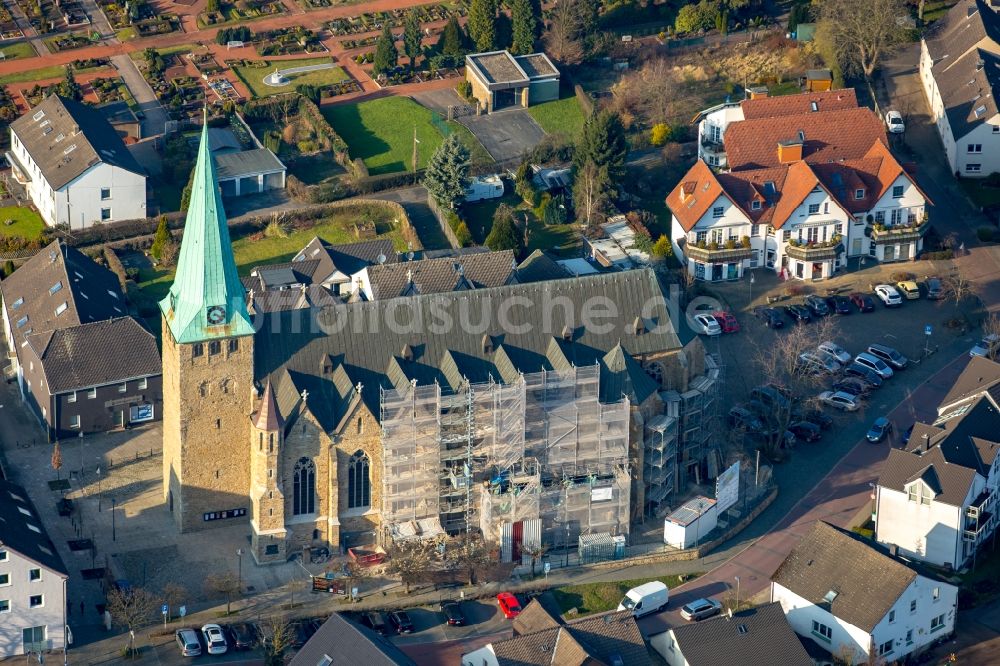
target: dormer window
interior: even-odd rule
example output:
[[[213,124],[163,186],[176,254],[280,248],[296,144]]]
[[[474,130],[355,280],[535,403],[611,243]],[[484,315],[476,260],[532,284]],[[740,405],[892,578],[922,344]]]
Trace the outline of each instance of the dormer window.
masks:
[[[859,188],[855,190],[855,199],[858,200],[864,199],[865,195],[865,191],[863,188]]]
[[[16,301],[14,301],[12,305],[12,309],[17,309],[21,307],[24,303],[24,299],[23,297],[19,297]]]
[[[757,211],[761,210],[762,206],[762,202],[759,200],[755,200],[751,202],[751,210]]]

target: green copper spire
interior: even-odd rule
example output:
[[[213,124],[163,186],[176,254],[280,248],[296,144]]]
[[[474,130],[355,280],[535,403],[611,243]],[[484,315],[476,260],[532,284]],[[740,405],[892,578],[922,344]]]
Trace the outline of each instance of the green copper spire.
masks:
[[[246,305],[243,287],[237,273],[212,155],[209,149],[206,119],[201,138],[175,279],[166,298],[159,302],[161,310],[176,343],[192,343],[237,336],[253,335],[254,331]]]

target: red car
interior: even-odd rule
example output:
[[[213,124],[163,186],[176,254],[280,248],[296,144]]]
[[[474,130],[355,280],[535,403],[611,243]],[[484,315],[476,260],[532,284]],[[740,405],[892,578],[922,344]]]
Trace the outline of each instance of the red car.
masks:
[[[514,619],[521,611],[521,607],[517,599],[513,594],[506,592],[500,592],[496,597],[500,608],[506,619]]]
[[[734,315],[725,311],[715,311],[713,316],[719,324],[723,333],[734,333],[740,331],[740,326]]]

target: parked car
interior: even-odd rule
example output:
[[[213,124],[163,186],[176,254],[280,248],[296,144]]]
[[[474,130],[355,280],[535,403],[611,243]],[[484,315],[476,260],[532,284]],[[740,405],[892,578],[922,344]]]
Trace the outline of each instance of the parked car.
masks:
[[[197,634],[194,629],[188,628],[183,628],[175,631],[175,639],[181,651],[182,656],[189,657],[200,656],[202,653],[202,648]]]
[[[852,394],[864,398],[869,395],[873,387],[862,379],[857,377],[844,377],[833,384],[831,388],[835,391],[840,391]]]
[[[885,417],[878,417],[873,424],[866,435],[867,442],[878,443],[884,440],[892,431],[892,423]]]
[[[850,300],[859,311],[863,313],[873,312],[875,309],[875,301],[870,295],[857,292],[855,292],[849,295]]]
[[[521,611],[520,603],[514,595],[508,592],[500,592],[496,597],[500,609],[506,619],[512,619],[519,615]]]
[[[799,355],[797,362],[797,367],[803,371],[814,374],[823,374],[821,373],[835,374],[841,370],[841,364],[837,361],[833,359],[815,352],[805,352]]]
[[[781,318],[778,311],[774,308],[762,306],[757,306],[753,312],[754,316],[764,322],[765,326],[772,329],[781,328],[785,325]]]
[[[788,391],[773,385],[765,385],[754,388],[751,392],[751,399],[758,401],[765,405],[769,410],[775,409],[788,410],[791,404],[790,394]]]
[[[714,317],[720,326],[723,333],[734,333],[740,331],[740,326],[735,316],[731,313],[727,311],[717,311],[712,313]]]
[[[362,623],[380,635],[385,636],[389,634],[390,630],[384,613],[376,611],[362,612],[361,619]]]
[[[722,332],[721,327],[713,315],[704,313],[694,315],[693,320],[693,330],[699,334],[709,336],[719,336]]]
[[[795,323],[800,324],[809,323],[812,318],[812,314],[807,306],[800,304],[793,304],[782,307],[782,309],[786,315]]]
[[[223,630],[218,624],[211,623],[203,626],[201,630],[207,647],[208,654],[213,655],[226,654],[228,646]]]
[[[794,434],[797,440],[803,440],[807,442],[813,442],[819,440],[822,436],[820,427],[812,422],[802,420],[791,424],[787,429]]]
[[[751,442],[762,443],[773,437],[778,430],[772,429],[760,432],[748,432],[747,434]],[[795,447],[796,439],[795,434],[788,430],[784,430],[782,435],[778,442],[782,448],[789,449]]]
[[[904,369],[908,363],[908,359],[895,349],[886,345],[878,344],[872,344],[867,348],[867,352],[880,359],[894,368],[899,369]]]
[[[910,280],[896,282],[896,289],[908,300],[915,300],[920,298],[920,291],[917,282]]]
[[[826,302],[831,312],[840,315],[848,315],[852,313],[851,301],[847,296],[839,295],[827,297]]]
[[[458,602],[451,601],[442,603],[441,610],[449,626],[464,626],[466,622],[465,617]]]
[[[625,595],[617,608],[618,611],[630,610],[636,619],[663,609],[669,604],[669,587],[661,581],[650,581],[627,591]]]
[[[908,444],[915,426],[915,423],[912,423],[904,432],[901,437],[902,446],[906,447]]]
[[[408,614],[402,610],[397,611],[393,611],[389,613],[389,618],[392,625],[399,634],[409,634],[414,632],[414,626]]]
[[[881,376],[876,372],[868,368],[857,363],[851,363],[844,369],[843,374],[846,377],[854,377],[863,381],[872,388],[878,388],[882,386],[883,380]]]
[[[905,132],[905,123],[899,111],[891,110],[886,113],[885,120],[888,132],[894,134],[901,134]]]
[[[834,422],[831,417],[819,410],[815,409],[811,409],[800,413],[793,414],[793,418],[806,421],[814,424],[825,430],[831,428]]]
[[[944,294],[942,281],[936,277],[929,277],[925,279],[926,298],[929,300],[939,300],[943,298]]]
[[[843,365],[851,362],[852,356],[843,348],[837,344],[831,341],[825,341],[818,345],[817,350],[820,354],[829,357]]]
[[[862,352],[855,357],[854,362],[875,372],[884,379],[891,378],[894,374],[892,369],[883,361],[879,358],[867,352]]]
[[[256,631],[253,625],[244,622],[231,625],[228,628],[232,645],[235,650],[245,650],[253,648],[256,642]]]
[[[893,286],[886,284],[880,284],[875,287],[875,294],[883,303],[887,307],[898,307],[902,305],[902,298],[898,291]]]
[[[828,315],[830,312],[829,308],[825,300],[821,297],[817,295],[808,295],[804,302],[814,316],[819,317]]]
[[[1000,345],[1000,335],[994,334],[989,334],[980,340],[969,352],[969,357],[990,357],[996,354]]]
[[[706,599],[702,598],[691,602],[685,605],[681,609],[680,614],[683,619],[690,621],[697,621],[711,617],[720,613],[722,608],[721,603],[713,599]]]
[[[745,407],[735,406],[728,412],[728,423],[730,428],[742,428],[748,430],[759,430],[764,427],[763,423],[755,414]]]
[[[860,402],[857,396],[844,392],[825,391],[819,394],[818,399],[823,403],[829,406],[846,411],[855,411],[860,407]]]

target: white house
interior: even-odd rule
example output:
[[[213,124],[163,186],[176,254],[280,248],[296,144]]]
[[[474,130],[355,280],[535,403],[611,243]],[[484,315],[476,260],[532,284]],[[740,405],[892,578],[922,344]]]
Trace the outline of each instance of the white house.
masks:
[[[932,116],[942,140],[951,170],[960,177],[980,177],[1000,172],[1000,114],[995,96],[1000,89],[1000,46],[995,38],[1000,32],[1000,4],[994,0],[959,0],[943,18],[935,22],[922,39],[919,72]]]
[[[996,528],[995,506],[1000,476],[1000,413],[993,391],[1000,383],[1000,364],[976,356],[970,362],[938,409],[938,418],[931,424],[915,424],[906,450],[892,450],[884,465],[876,487],[875,508],[875,536],[879,542],[893,546],[908,557],[959,570],[970,563],[976,551]]]
[[[729,167],[725,147],[726,131],[731,124],[751,120],[799,115],[814,112],[856,108],[857,102],[854,89],[843,89],[834,91],[812,92],[770,98],[765,92],[752,94],[750,98],[735,102],[726,102],[702,111],[694,118],[698,129],[698,158],[715,168],[725,168]]]
[[[143,170],[129,151],[116,131],[100,113],[78,102],[51,95],[28,113],[10,124],[11,149],[6,153],[14,178],[23,185],[42,218],[49,226],[66,225],[72,229],[83,229],[95,224],[146,217],[146,178]]]
[[[834,657],[858,663],[869,663],[877,658],[890,662],[900,661],[908,655],[921,652],[935,642],[954,633],[958,587],[922,574],[909,563],[876,544],[872,544],[857,535],[819,520],[793,549],[771,578],[770,600],[780,603],[793,630],[829,651]]]
[[[728,615],[719,616],[705,621],[682,624],[650,637],[650,644],[670,666],[716,666],[720,664],[771,664],[785,666],[812,666],[814,662],[788,624],[780,604],[769,603]]]
[[[46,653],[64,650],[67,636],[65,587],[68,576],[65,565],[45,532],[40,519],[24,489],[9,482],[0,480],[0,594],[0,658],[18,655]]]

